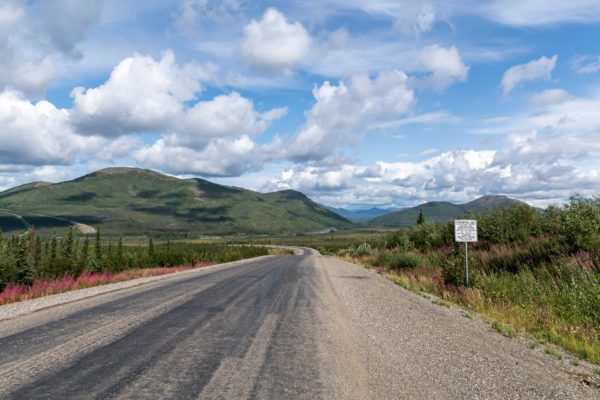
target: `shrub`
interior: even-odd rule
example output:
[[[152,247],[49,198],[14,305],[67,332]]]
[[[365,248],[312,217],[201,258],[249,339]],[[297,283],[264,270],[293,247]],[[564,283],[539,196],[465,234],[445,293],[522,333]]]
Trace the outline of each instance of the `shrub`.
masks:
[[[387,268],[390,264],[390,262],[392,258],[392,253],[388,251],[380,251],[372,262],[374,266]]]
[[[421,264],[421,258],[415,255],[407,253],[397,253],[393,254],[388,263],[389,269],[410,269],[419,267]]]
[[[515,273],[524,268],[534,268],[541,265],[550,263],[562,255],[558,244],[550,240],[531,240],[530,242],[521,244],[492,245],[489,249],[472,253],[478,264],[482,266],[489,272],[499,272],[503,271]]]
[[[525,204],[506,207],[502,207],[494,208],[478,216],[479,239],[494,244],[504,244],[518,242],[526,242],[533,236],[539,236],[542,231],[542,226],[540,214],[537,210]]]
[[[402,229],[388,234],[385,240],[385,247],[388,249],[397,249],[404,252],[414,250],[414,243],[410,240],[409,235],[406,229]]]
[[[561,216],[561,228],[563,239],[573,252],[580,250],[589,250],[598,248],[600,245],[600,197],[586,199],[579,196],[572,196],[570,202],[564,209]]]
[[[410,240],[414,245],[415,248],[423,252],[445,246],[452,244],[454,238],[453,233],[453,223],[435,223],[433,224],[424,224],[413,228],[409,230],[408,236]]]
[[[442,276],[446,284],[457,286],[464,284],[464,257],[460,257],[459,252],[452,252],[443,259],[442,264]]]
[[[458,248],[454,249],[441,258],[442,272],[442,276],[446,284],[457,286],[463,286],[465,283],[465,257],[463,252]],[[478,264],[470,252],[469,254],[469,282],[471,286],[476,286],[479,280],[477,269]]]
[[[371,254],[371,246],[367,243],[363,243],[355,247],[351,248],[350,253],[353,257],[360,257],[367,256]]]

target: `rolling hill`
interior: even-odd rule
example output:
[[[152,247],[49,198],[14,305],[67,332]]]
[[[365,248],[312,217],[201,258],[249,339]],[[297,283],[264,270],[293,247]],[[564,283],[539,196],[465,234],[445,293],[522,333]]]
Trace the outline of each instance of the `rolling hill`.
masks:
[[[367,209],[352,210],[343,208],[327,207],[331,210],[337,214],[342,216],[347,219],[353,222],[365,222],[377,217],[388,214],[394,212],[398,211],[401,209],[393,208],[382,208],[374,207]]]
[[[203,234],[227,234],[248,233],[259,234],[308,232],[321,230],[328,227],[341,228],[352,226],[349,221],[310,199],[300,192],[289,190],[270,193],[260,193],[240,188],[223,186],[201,179],[180,179],[148,170],[132,168],[109,168],[83,176],[72,181],[53,184],[38,182],[20,186],[0,193],[0,228],[7,230],[22,229],[24,223],[10,213],[19,215],[38,228],[54,229],[76,222],[102,227],[105,231],[127,234],[150,232],[193,232]]]
[[[455,204],[448,202],[430,202],[414,207],[377,217],[369,221],[369,224],[375,226],[391,226],[398,227],[415,225],[420,210],[423,210],[426,222],[446,222],[466,214],[473,213],[477,214],[493,208],[504,206],[510,206],[518,204],[526,204],[517,200],[504,196],[484,196],[465,204]]]

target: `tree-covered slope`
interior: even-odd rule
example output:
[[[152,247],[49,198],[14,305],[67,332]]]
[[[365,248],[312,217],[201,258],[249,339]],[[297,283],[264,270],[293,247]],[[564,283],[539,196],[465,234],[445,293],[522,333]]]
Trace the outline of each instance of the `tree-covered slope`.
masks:
[[[398,211],[401,209],[391,208],[390,209],[382,208],[372,207],[368,209],[360,209],[356,210],[341,208],[327,207],[332,211],[341,216],[353,222],[365,222],[377,217],[388,214],[394,212]]]
[[[350,226],[350,222],[311,200],[300,192],[286,191],[265,194],[239,188],[223,186],[201,179],[179,179],[152,171],[132,168],[109,168],[66,182],[54,184],[23,186],[19,189],[0,193],[0,209],[14,211],[42,228],[51,226],[59,221],[48,217],[57,217],[92,225],[99,225],[105,230],[126,233],[161,232],[193,232],[209,234],[263,233],[284,233],[316,231],[328,227],[340,228]],[[10,217],[0,215],[0,227],[14,224]]]
[[[484,196],[465,204],[455,204],[447,202],[430,202],[414,207],[380,216],[369,221],[369,225],[380,226],[411,226],[415,225],[420,211],[422,209],[426,222],[445,222],[464,215],[481,213],[493,208],[518,204],[523,204],[522,202],[505,196]]]

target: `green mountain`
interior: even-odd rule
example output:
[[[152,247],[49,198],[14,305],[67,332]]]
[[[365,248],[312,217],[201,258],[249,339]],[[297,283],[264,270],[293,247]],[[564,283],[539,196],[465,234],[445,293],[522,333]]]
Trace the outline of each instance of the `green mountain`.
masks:
[[[393,226],[398,227],[415,225],[420,211],[422,209],[426,222],[446,222],[461,216],[472,213],[477,214],[493,208],[505,206],[506,207],[518,204],[526,204],[517,200],[504,196],[484,196],[465,204],[455,204],[447,202],[430,202],[414,207],[391,213],[375,218],[369,221],[369,225],[380,226]]]
[[[10,194],[14,194],[20,192],[25,191],[39,187],[48,186],[46,185],[51,185],[51,183],[40,181],[36,181],[34,182],[33,182],[14,187],[3,192],[0,192],[0,196],[6,196]]]
[[[401,209],[393,208],[382,208],[374,207],[367,209],[362,209],[354,210],[342,208],[328,207],[331,210],[337,214],[342,216],[347,219],[353,222],[365,222],[377,217],[397,211]]]
[[[349,221],[311,200],[300,192],[288,190],[264,194],[234,187],[223,186],[201,179],[180,179],[148,170],[129,168],[107,168],[71,181],[54,184],[28,184],[0,193],[0,227],[4,230],[23,229],[23,223],[16,215],[39,228],[53,228],[78,223],[101,226],[103,230],[116,233],[131,234],[149,232],[192,232],[204,234],[226,234],[249,233],[259,234],[309,232],[331,227],[342,228],[352,226]]]

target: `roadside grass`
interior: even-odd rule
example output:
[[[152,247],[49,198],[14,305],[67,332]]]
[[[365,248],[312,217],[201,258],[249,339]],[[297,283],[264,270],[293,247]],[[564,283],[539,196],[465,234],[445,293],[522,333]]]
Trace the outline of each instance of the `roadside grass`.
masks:
[[[545,347],[544,352],[544,353],[549,355],[557,359],[558,360],[562,360],[563,357],[561,353],[555,349],[550,347]]]
[[[511,339],[516,338],[517,334],[514,329],[507,325],[505,325],[497,321],[493,321],[492,324],[492,328],[493,328],[499,333]]]
[[[465,216],[478,221],[479,241],[470,247],[469,262],[471,269],[469,286],[464,283],[465,256],[463,248],[455,243],[453,221],[442,223],[427,223],[390,232],[381,239],[353,243],[329,254],[350,258],[355,262],[367,264],[396,283],[416,293],[429,293],[441,301],[459,305],[464,309],[478,314],[498,331],[508,337],[524,334],[539,344],[557,345],[579,357],[600,366],[600,196],[589,198],[573,195],[567,204],[559,207],[552,206],[541,212],[524,204],[490,209],[482,214]]]
[[[447,308],[451,308],[451,303],[441,300],[440,300],[435,299],[431,301],[433,305],[434,304],[439,305]]]
[[[571,358],[569,361],[570,364],[574,366],[579,366],[580,364],[580,360],[577,358]]]
[[[137,269],[132,269],[116,273],[106,272],[93,273],[89,272],[85,272],[76,278],[70,275],[55,279],[36,279],[31,286],[25,285],[7,285],[0,294],[0,305],[8,304],[74,290],[126,281],[139,278],[162,275],[205,267],[211,265],[211,263],[198,263],[193,266],[165,267]]]
[[[394,273],[400,277],[395,280],[403,286],[416,290],[432,293],[446,301],[458,304],[482,315],[493,323],[497,322],[502,327],[512,327],[508,330],[501,328],[501,333],[508,337],[514,337],[519,332],[530,334],[539,340],[557,345],[592,363],[600,364],[600,332],[595,322],[590,320],[585,304],[597,304],[597,299],[581,295],[585,290],[566,287],[559,289],[556,284],[533,283],[525,276],[521,282],[516,282],[514,286],[521,285],[516,293],[499,293],[495,290],[501,287],[506,279],[490,276],[485,278],[490,285],[482,288],[460,288],[444,285],[434,284],[431,277],[438,275],[434,271],[428,279],[415,275],[408,270]],[[595,289],[587,292],[594,293]]]
[[[515,338],[520,332],[534,338],[535,346],[547,343],[557,345],[572,353],[578,358],[600,365],[600,307],[597,302],[600,297],[600,277],[595,273],[571,268],[567,265],[555,265],[548,267],[541,267],[536,270],[524,269],[516,274],[502,273],[484,273],[473,271],[477,286],[469,288],[446,284],[443,277],[444,270],[430,262],[431,255],[415,254],[423,260],[419,267],[394,269],[374,265],[382,257],[372,253],[366,256],[358,257],[341,256],[347,260],[377,271],[393,282],[416,294],[431,293],[440,299],[432,302],[443,306],[454,303],[463,307],[469,313],[477,313],[490,322],[498,332],[509,338]]]
[[[294,253],[293,251],[289,249],[275,248],[267,248],[269,256],[270,255],[293,255]]]

